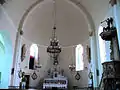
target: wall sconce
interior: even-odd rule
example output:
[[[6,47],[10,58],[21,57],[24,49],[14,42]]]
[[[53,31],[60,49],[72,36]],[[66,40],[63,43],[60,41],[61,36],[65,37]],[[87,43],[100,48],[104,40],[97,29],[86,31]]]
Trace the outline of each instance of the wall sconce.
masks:
[[[42,67],[41,63],[40,65],[36,65],[35,68],[41,68]]]
[[[70,64],[69,67],[70,70],[73,71],[75,70],[75,65],[74,64]]]

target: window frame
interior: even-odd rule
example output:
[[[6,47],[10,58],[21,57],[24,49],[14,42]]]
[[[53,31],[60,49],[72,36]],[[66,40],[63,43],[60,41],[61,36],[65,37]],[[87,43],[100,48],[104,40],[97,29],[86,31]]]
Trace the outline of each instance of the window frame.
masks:
[[[84,64],[83,59],[84,51],[84,47],[80,44],[78,45],[77,45],[75,49],[76,61],[76,71],[79,71],[84,70]]]

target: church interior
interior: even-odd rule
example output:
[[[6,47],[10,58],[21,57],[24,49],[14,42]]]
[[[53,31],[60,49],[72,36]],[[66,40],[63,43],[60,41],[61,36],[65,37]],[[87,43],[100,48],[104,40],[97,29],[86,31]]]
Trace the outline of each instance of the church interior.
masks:
[[[28,89],[51,90],[120,90],[120,28],[120,0],[0,0],[0,63],[0,89]]]

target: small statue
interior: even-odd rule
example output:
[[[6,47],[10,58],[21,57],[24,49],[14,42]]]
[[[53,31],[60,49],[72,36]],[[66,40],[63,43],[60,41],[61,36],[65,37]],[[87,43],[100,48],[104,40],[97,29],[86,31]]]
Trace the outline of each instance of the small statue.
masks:
[[[107,27],[105,28],[104,26],[103,30],[110,30],[110,29],[113,25],[113,18],[111,16],[110,18],[106,18],[108,19],[101,22],[102,23],[106,22],[107,23]]]
[[[22,75],[20,84],[20,88],[25,89],[26,83],[27,80],[25,76],[25,72],[22,72]]]

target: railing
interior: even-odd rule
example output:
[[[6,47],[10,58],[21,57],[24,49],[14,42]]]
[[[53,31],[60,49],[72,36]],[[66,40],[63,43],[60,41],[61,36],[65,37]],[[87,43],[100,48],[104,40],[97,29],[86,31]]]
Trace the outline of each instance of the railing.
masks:
[[[73,89],[70,89],[70,90],[101,90],[97,87],[96,88],[90,88],[90,87],[73,87]],[[19,86],[9,86],[8,88],[10,89],[20,89]],[[39,89],[39,90],[44,90],[38,87],[29,87],[29,89]],[[69,89],[68,90],[69,90]]]

